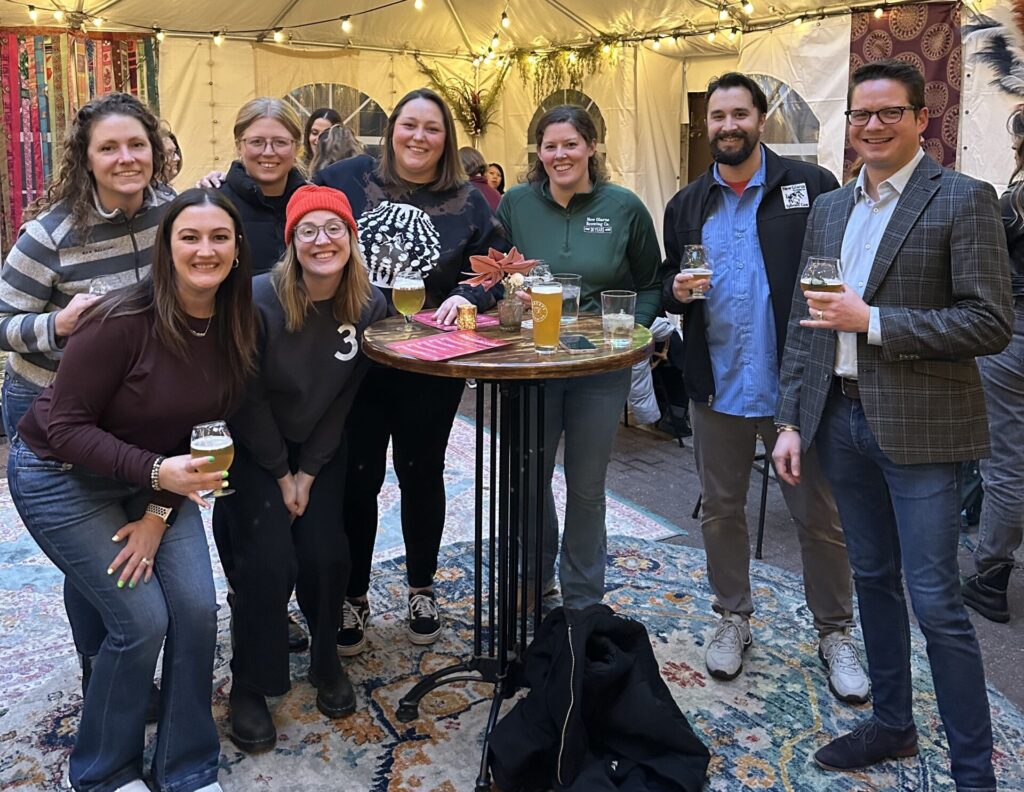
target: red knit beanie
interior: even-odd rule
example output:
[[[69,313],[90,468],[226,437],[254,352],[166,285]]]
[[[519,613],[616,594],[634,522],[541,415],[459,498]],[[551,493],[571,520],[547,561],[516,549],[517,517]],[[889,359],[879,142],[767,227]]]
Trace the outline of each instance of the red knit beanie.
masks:
[[[286,210],[285,243],[291,245],[295,228],[304,216],[314,211],[325,210],[335,213],[346,223],[352,236],[357,236],[357,228],[349,201],[345,194],[338,190],[328,187],[312,185],[304,185],[295,191],[288,202]]]

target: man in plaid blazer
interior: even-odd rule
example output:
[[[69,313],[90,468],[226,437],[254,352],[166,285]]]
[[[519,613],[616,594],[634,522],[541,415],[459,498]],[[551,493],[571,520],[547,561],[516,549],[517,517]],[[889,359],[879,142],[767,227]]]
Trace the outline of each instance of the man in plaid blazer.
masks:
[[[920,136],[927,124],[923,78],[911,65],[883,60],[860,67],[851,78],[848,117],[850,143],[865,164],[857,181],[817,199],[809,217],[802,255],[840,258],[844,288],[838,293],[796,290],[781,371],[776,423],[781,431],[773,456],[780,477],[793,483],[800,479],[800,456],[814,441],[837,502],[855,580],[873,694],[873,715],[852,732],[836,739],[815,754],[816,763],[828,770],[855,770],[886,759],[917,754],[917,736],[912,715],[908,620],[900,567],[927,646],[939,709],[947,736],[957,790],[994,790],[991,725],[980,650],[960,595],[957,561],[960,461],[987,455],[989,442],[983,393],[974,357],[999,352],[1010,339],[1012,311],[1006,243],[994,190],[988,185],[937,166],[919,147]]]

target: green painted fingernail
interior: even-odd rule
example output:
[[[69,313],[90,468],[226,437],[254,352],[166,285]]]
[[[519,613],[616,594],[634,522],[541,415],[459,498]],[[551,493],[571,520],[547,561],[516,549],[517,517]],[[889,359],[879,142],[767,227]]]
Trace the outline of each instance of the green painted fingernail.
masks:
[[[117,587],[120,589],[124,587],[124,580],[119,580],[117,583]]]
[[[226,469],[225,471],[222,471],[222,477],[223,479],[227,479],[229,475],[229,473]]]
[[[206,458],[207,463],[211,463],[215,461],[215,457],[211,456],[210,456]]]
[[[129,583],[129,587],[130,589],[134,589],[136,584],[134,580]]]

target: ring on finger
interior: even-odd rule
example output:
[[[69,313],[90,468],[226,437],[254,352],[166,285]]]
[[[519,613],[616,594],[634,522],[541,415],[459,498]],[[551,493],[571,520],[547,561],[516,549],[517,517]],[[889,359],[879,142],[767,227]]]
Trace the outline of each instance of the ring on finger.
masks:
[[[148,559],[144,557],[140,559],[140,564],[144,566],[150,566],[152,562]]]
[[[817,313],[818,313],[818,320],[821,321],[824,319],[824,314],[823,310],[819,309]]]

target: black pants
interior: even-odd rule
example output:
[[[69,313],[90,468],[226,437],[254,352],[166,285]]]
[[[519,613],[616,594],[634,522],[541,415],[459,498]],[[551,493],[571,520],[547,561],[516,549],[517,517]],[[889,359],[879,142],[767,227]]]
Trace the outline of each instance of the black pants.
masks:
[[[245,448],[238,445],[231,469],[231,484],[236,493],[217,500],[213,517],[214,534],[219,553],[232,559],[227,575],[234,591],[232,672],[234,680],[268,696],[281,695],[290,688],[287,609],[293,587],[311,634],[310,670],[322,683],[335,681],[342,672],[336,651],[336,635],[342,602],[352,566],[343,522],[346,452],[344,445],[316,476],[304,514],[292,523],[274,475],[259,466]],[[290,448],[290,466],[296,470],[296,449]]]
[[[388,440],[392,441],[394,466],[401,490],[401,520],[407,558],[408,583],[411,587],[420,588],[432,585],[445,521],[444,461],[449,437],[464,388],[464,380],[428,376],[374,366],[364,380],[349,416],[346,430],[349,452],[344,515],[352,557],[352,572],[348,586],[348,597],[360,597],[367,593],[378,520],[377,498],[384,481]]]

